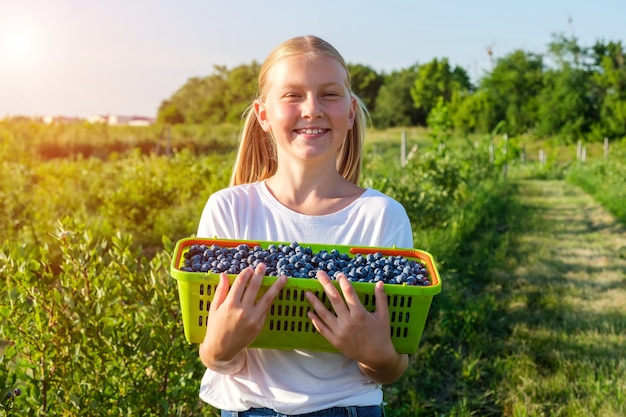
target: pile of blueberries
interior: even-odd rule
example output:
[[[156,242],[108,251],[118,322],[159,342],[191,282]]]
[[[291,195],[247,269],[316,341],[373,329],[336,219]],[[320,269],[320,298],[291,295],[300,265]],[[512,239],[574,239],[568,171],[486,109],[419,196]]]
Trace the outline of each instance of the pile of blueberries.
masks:
[[[304,247],[295,242],[290,244],[269,244],[265,250],[260,246],[250,247],[246,244],[240,244],[235,247],[225,247],[215,244],[192,244],[184,254],[184,261],[180,268],[182,271],[193,272],[238,274],[247,267],[255,267],[261,262],[266,263],[266,276],[285,276],[300,278],[315,278],[318,270],[325,270],[332,280],[339,273],[344,273],[351,282],[375,282],[382,281],[388,284],[400,284],[424,286],[431,285],[427,268],[419,262],[400,256],[384,256],[379,252],[365,255],[357,254],[353,257],[341,253],[336,249],[319,251],[314,253],[310,246]]]

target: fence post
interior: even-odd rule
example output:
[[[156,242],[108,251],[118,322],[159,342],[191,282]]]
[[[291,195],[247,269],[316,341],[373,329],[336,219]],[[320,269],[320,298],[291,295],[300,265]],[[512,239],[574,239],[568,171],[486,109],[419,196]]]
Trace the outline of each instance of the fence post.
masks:
[[[408,165],[408,161],[414,158],[418,151],[419,145],[417,144],[415,144],[411,149],[408,154],[406,158],[406,162]]]
[[[581,154],[581,160],[582,162],[586,162],[586,147],[582,147]]]
[[[543,149],[540,149],[539,154],[539,160],[542,165],[545,165],[546,162],[546,158],[545,153]]]
[[[608,158],[609,152],[609,142],[608,137],[605,137],[604,140],[604,157],[605,159]]]
[[[578,140],[577,143],[576,158],[577,160],[581,160],[582,152],[582,140]]]

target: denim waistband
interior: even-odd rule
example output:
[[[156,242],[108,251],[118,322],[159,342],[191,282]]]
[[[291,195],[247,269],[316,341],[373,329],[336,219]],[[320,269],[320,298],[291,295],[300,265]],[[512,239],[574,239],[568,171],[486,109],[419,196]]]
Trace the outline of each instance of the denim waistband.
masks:
[[[382,406],[375,405],[377,406],[360,406],[334,407],[310,413],[291,415],[282,414],[268,408],[252,408],[244,412],[221,411],[221,417],[384,417],[384,410]]]

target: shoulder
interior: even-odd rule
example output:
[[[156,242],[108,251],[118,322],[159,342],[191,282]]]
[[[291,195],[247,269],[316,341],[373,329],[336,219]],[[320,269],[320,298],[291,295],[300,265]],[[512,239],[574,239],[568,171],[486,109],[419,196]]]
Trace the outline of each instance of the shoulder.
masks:
[[[258,183],[253,183],[227,187],[214,192],[210,195],[205,205],[204,213],[221,213],[231,215],[238,211],[244,210],[252,206],[259,206],[258,202],[262,199]]]
[[[210,195],[209,202],[214,201],[225,201],[236,200],[240,198],[260,193],[259,183],[249,183],[229,187],[216,191]]]
[[[198,236],[211,236],[234,237],[240,235],[240,224],[252,215],[254,209],[260,206],[257,202],[259,198],[258,193],[258,186],[255,184],[243,184],[245,185],[232,186],[213,192],[209,197],[202,212],[198,229]]]
[[[381,208],[385,208],[396,211],[405,212],[405,208],[400,202],[386,194],[385,194],[378,190],[370,188],[366,188],[361,198],[367,205],[374,205]]]
[[[354,207],[353,216],[353,224],[359,225],[362,229],[364,234],[361,240],[364,244],[371,246],[398,247],[412,247],[413,242],[411,222],[403,205],[392,197],[374,189],[368,188],[361,197],[358,204]]]
[[[377,222],[398,222],[405,223],[409,222],[408,214],[404,206],[398,201],[390,196],[372,188],[367,188],[365,191],[352,207],[352,211],[358,216],[371,218]]]

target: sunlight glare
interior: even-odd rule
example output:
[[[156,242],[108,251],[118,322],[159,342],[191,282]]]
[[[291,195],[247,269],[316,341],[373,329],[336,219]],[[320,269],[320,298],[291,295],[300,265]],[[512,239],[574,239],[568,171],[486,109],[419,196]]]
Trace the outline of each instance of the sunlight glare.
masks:
[[[35,33],[31,30],[25,27],[13,27],[7,29],[0,34],[0,60],[5,68],[20,70],[24,70],[28,69],[35,63],[37,56],[37,45]]]

